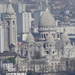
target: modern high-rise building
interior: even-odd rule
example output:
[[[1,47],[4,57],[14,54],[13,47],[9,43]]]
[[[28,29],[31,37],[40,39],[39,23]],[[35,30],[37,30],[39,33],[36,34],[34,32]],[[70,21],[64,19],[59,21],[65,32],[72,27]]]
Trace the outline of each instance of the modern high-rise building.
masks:
[[[22,40],[25,41],[26,39],[25,40],[26,35],[31,29],[31,21],[33,20],[31,14],[31,12],[25,12],[27,11],[21,13],[17,13],[17,33],[18,35],[22,35]]]
[[[32,22],[31,12],[26,12],[26,11],[22,13],[18,13],[17,16],[17,21],[18,27],[17,25],[18,30],[18,34],[24,33],[28,33],[31,28],[31,20]]]
[[[17,52],[17,28],[16,15],[11,3],[11,0],[10,0],[8,5],[7,6],[7,10],[4,16],[4,26],[5,24],[4,29],[4,45],[5,43],[4,47],[5,45],[4,51],[12,51]]]
[[[40,18],[44,11],[40,11],[36,10],[36,12],[35,10],[33,14],[34,22],[32,28],[33,28],[35,33],[38,32],[38,27],[40,20]]]
[[[31,23],[32,17],[31,16],[31,12],[27,12],[25,11],[26,7],[26,4],[24,3],[18,3],[14,2],[13,4],[12,2],[12,6],[16,14],[17,18],[16,17],[17,21],[17,32],[18,34],[25,33],[29,32],[29,30],[31,27]],[[4,4],[0,4],[0,8],[1,12],[0,10],[1,20],[4,21],[4,14],[7,10],[7,3],[2,3]]]
[[[4,50],[4,30],[3,23],[4,22],[0,21],[0,52],[3,52]]]
[[[18,13],[23,13],[21,12],[25,11],[26,4],[24,3],[18,3],[14,2],[13,4],[12,2],[12,5],[14,9],[15,12]],[[7,9],[7,3],[6,2],[4,3],[0,3],[0,13],[5,13]]]

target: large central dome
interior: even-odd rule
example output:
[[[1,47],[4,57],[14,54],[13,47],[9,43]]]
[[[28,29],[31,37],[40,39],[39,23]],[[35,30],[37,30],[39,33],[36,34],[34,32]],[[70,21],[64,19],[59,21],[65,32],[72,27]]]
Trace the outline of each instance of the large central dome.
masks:
[[[46,26],[44,25],[50,26],[54,26],[55,24],[55,20],[53,16],[50,12],[48,8],[46,8],[45,12],[43,14],[40,19],[40,26]]]

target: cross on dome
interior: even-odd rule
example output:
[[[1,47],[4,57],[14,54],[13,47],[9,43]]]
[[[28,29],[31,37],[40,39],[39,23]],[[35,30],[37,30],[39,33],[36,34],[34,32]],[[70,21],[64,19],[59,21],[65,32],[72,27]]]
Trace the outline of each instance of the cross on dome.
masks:
[[[48,4],[48,0],[46,0],[46,8],[40,19],[40,26],[47,26],[54,27],[56,23],[55,20],[53,16],[50,12],[48,8],[49,7]]]
[[[48,9],[48,0],[46,0],[46,6]]]

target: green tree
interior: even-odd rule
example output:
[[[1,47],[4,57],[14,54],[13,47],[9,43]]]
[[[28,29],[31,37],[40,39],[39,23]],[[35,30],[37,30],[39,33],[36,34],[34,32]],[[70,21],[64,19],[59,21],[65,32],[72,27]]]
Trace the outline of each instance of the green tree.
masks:
[[[28,69],[27,75],[38,75],[36,72],[29,70]]]
[[[14,57],[10,57],[9,59],[8,57],[9,62],[13,63],[14,65],[16,62]]]

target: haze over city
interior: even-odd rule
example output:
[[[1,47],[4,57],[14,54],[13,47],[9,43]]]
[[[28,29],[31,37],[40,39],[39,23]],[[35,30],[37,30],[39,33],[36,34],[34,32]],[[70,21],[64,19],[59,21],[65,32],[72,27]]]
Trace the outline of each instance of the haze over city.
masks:
[[[75,75],[75,0],[0,0],[0,75]]]

